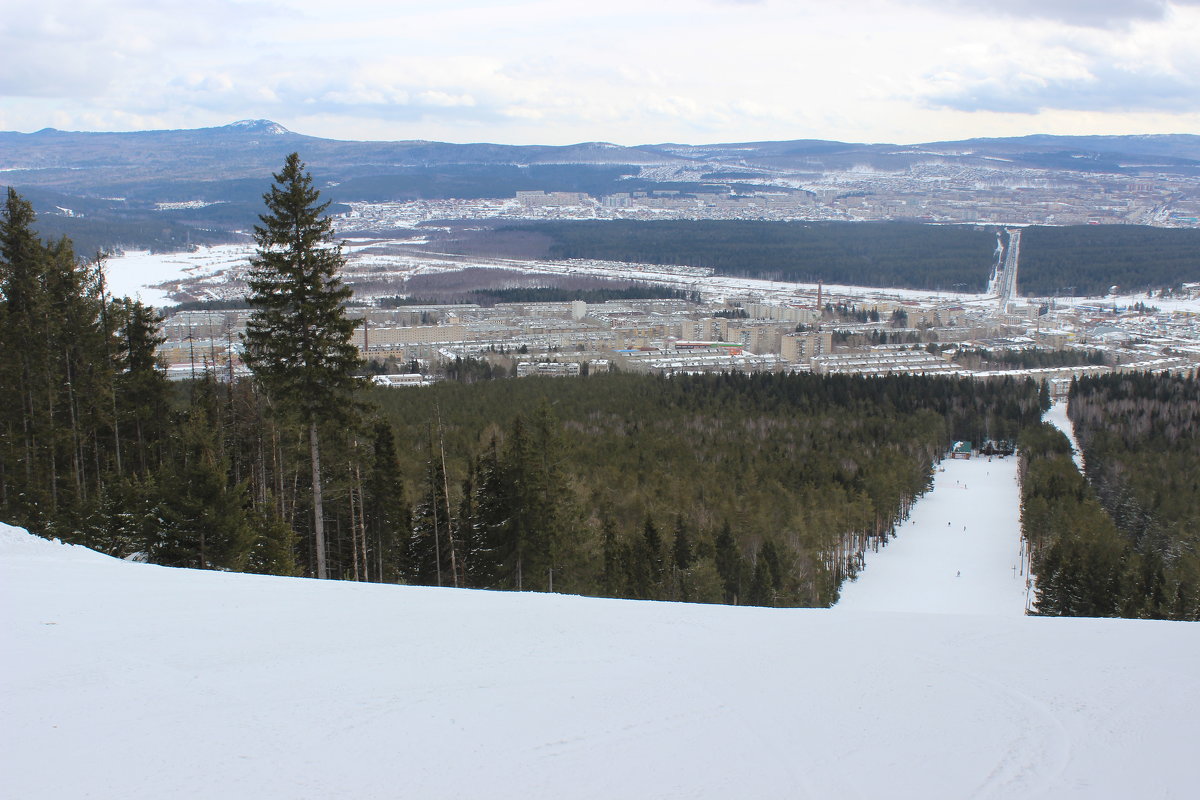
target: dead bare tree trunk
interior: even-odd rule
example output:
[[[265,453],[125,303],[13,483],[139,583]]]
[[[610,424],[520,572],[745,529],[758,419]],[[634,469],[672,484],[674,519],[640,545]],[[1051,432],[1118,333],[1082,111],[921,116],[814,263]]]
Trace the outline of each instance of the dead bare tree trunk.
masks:
[[[450,553],[450,564],[454,588],[459,588],[459,580],[456,557],[456,552],[451,521],[450,501],[445,459],[444,442],[440,417],[440,408],[435,406],[437,417],[439,445],[443,480],[443,486]]]
[[[358,536],[357,518],[355,508],[355,490],[352,481],[347,493],[348,498],[351,532],[351,541],[353,557],[353,580],[357,581],[361,580],[360,575],[360,566]]]
[[[323,505],[321,487],[321,475],[318,432],[316,420],[310,420],[309,427],[309,436],[312,476],[313,509],[314,519],[314,542],[316,562],[316,578],[321,579],[327,579],[328,575],[326,562],[325,541],[323,522]]]
[[[370,570],[368,554],[368,535],[365,518],[365,493],[362,482],[360,464],[356,461],[354,468],[355,476],[355,485],[358,491],[359,529],[361,533],[361,538],[363,574],[363,580],[370,581]]]

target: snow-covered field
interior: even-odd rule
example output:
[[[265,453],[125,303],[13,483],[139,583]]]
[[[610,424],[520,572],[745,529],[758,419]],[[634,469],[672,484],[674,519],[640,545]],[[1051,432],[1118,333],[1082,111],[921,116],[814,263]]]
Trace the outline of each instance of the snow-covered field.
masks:
[[[1195,796],[1194,747],[1200,728],[1200,626],[1184,623],[1022,617],[1019,612],[963,614],[854,610],[850,604],[834,610],[755,609],[328,582],[182,570],[119,561],[0,525],[0,651],[4,653],[0,699],[0,768],[4,796],[16,798],[732,798],[1183,798]],[[906,532],[862,573],[859,590],[875,576]],[[964,498],[985,492],[973,474]],[[940,503],[941,487],[923,502]]]
[[[159,306],[172,304],[165,291],[156,287],[165,282],[194,277],[214,275],[228,270],[247,266],[254,246],[245,244],[231,244],[197,248],[194,252],[164,254],[145,251],[132,251],[105,260],[105,275],[108,292],[115,296],[126,296],[141,300],[146,304]]]

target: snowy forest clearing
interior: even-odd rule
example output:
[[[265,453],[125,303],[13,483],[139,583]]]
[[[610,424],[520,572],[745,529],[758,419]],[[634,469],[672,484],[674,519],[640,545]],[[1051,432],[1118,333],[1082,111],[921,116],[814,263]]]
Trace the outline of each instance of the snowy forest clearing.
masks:
[[[175,569],[123,562],[0,525],[0,646],[7,655],[0,694],[0,763],[7,795],[25,798],[118,797],[392,798],[513,797],[718,797],[1065,798],[1189,796],[1194,787],[1192,759],[1200,704],[1200,627],[1188,623],[723,607],[331,582]]]
[[[1068,405],[1066,401],[1059,401],[1054,404],[1044,417],[1045,421],[1055,426],[1068,438],[1072,448],[1072,457],[1077,468],[1082,472],[1084,468],[1082,452],[1074,432],[1074,426],[1067,414]]]
[[[968,460],[945,458],[935,473],[934,488],[916,502],[909,519],[897,527],[897,536],[877,553],[868,553],[866,567],[855,581],[843,584],[841,599],[835,607],[842,610],[1021,615],[1026,609],[1026,581],[1021,549],[1020,499],[1016,457],[975,457]]]

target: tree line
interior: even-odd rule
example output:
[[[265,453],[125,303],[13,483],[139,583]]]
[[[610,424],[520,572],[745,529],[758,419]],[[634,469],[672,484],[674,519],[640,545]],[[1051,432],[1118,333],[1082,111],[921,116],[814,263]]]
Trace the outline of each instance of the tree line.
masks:
[[[621,221],[559,221],[522,224],[502,229],[534,232],[550,237],[549,257],[562,259],[583,258],[658,264],[676,264],[712,268],[719,274],[778,280],[949,291],[982,292],[995,265],[996,226],[934,225],[905,222],[789,222],[709,220],[680,221]],[[1050,297],[1055,295],[1098,296],[1107,294],[1114,284],[1124,292],[1167,289],[1200,279],[1200,230],[1127,225],[1033,226],[1024,229],[1018,279],[1019,294]]]
[[[1079,349],[1057,350],[1003,348],[994,350],[986,348],[958,348],[953,358],[954,362],[975,369],[1009,370],[1039,369],[1091,365],[1102,365],[1106,363],[1106,355],[1104,351],[1093,349]]]
[[[967,226],[932,226],[909,223],[869,223],[734,221],[729,220],[645,221],[614,220],[610,221],[556,221],[515,225],[506,229],[536,232],[552,238],[549,256],[560,259],[582,258],[657,264],[674,264],[711,268],[719,274],[786,281],[840,283],[849,285],[973,291],[983,291],[994,262],[995,231]]]

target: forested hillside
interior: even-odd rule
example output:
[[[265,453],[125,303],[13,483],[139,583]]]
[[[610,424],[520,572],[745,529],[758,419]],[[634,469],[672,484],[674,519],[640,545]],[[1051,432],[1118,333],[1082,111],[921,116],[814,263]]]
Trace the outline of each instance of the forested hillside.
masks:
[[[817,606],[833,601],[840,579],[856,568],[862,549],[883,538],[927,485],[932,463],[955,438],[1007,437],[1040,414],[1037,386],[895,377],[880,379],[775,375],[662,378],[606,374],[580,380],[530,379],[381,392],[376,398],[404,444],[399,458],[415,508],[412,529],[430,532],[437,524],[433,510],[443,509],[465,555],[467,584],[501,588],[548,588],[552,571],[555,589],[618,596]],[[524,508],[546,518],[513,521],[515,508]],[[419,579],[432,582],[430,566],[409,565]]]
[[[552,240],[548,253],[553,259],[587,258],[662,264],[679,264],[711,268],[719,274],[779,280],[950,291],[983,292],[994,265],[997,227],[906,223],[782,222],[704,220],[696,221],[592,221],[536,223],[507,228],[543,234]],[[1200,230],[1155,228],[1129,225],[1089,226],[1064,227],[1030,226],[1022,239],[1018,292],[1024,295],[1104,295],[1116,284],[1125,292],[1174,287],[1183,282],[1200,281]]]
[[[157,210],[152,202],[140,202],[136,200],[69,196],[47,189],[27,188],[18,193],[29,202],[38,215],[36,228],[39,235],[51,241],[66,237],[72,241],[74,252],[89,257],[101,252],[113,253],[131,249],[144,249],[159,252],[181,252],[195,246],[227,243],[243,238],[232,231],[246,228],[256,218],[251,210],[262,203],[219,203],[200,208],[188,208],[165,211]],[[231,209],[235,204],[240,211],[231,215]],[[7,190],[0,184],[0,191]]]
[[[1133,225],[1083,225],[1062,227],[1032,226],[1026,228],[1022,238],[1018,288],[1019,294],[1042,296],[1064,295],[1093,296],[1106,294],[1114,284],[1121,293],[1177,287],[1180,283],[1200,281],[1200,228],[1162,228]]]
[[[1067,438],[1047,424],[1027,430],[1020,439],[1023,468],[1023,529],[1032,549],[1040,613],[1071,616],[1108,616],[1200,620],[1200,435],[1200,396],[1196,379],[1142,373],[1084,377],[1071,388],[1069,413],[1084,455],[1087,479],[1074,467]]]
[[[1069,412],[1085,458],[1086,474],[1099,499],[1135,555],[1131,576],[1141,596],[1140,615],[1200,619],[1200,382],[1194,377],[1140,373],[1082,378],[1072,390]]]
[[[933,226],[905,223],[860,223],[700,220],[696,221],[611,221],[547,222],[513,227],[552,237],[551,258],[588,258],[660,264],[678,264],[710,268],[720,274],[788,281],[837,283],[864,286],[983,291],[994,262],[995,230],[965,226]]]

